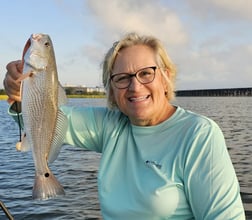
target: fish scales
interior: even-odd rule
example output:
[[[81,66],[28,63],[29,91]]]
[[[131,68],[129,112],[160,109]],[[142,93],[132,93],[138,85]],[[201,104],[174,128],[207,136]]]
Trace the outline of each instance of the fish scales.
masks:
[[[57,158],[61,145],[63,144],[64,134],[67,128],[67,118],[60,110],[60,105],[66,104],[66,96],[58,80],[55,57],[52,42],[48,34],[33,34],[28,40],[23,53],[22,99],[22,114],[24,123],[25,137],[21,144],[21,150],[31,147],[35,168],[35,177],[33,189],[33,199],[46,199],[60,195],[64,195],[64,189],[53,174],[48,166],[48,158]],[[23,146],[27,144],[30,146]]]

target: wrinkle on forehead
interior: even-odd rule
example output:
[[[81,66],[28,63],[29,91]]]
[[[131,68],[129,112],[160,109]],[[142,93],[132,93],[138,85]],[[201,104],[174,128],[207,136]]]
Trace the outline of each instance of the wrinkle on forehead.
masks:
[[[142,68],[150,66],[155,66],[157,65],[156,60],[156,56],[152,48],[149,47],[145,45],[134,45],[123,49],[119,51],[115,60],[113,67],[113,72],[114,74],[119,73],[131,73],[136,71]]]

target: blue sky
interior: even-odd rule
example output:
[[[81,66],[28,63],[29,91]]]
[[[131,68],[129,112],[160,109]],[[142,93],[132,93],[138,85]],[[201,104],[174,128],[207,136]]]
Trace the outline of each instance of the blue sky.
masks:
[[[0,14],[1,25],[0,30],[1,35],[0,52],[0,81],[2,82],[6,71],[5,66],[9,61],[20,59],[26,41],[32,33],[46,33],[50,35],[54,44],[59,78],[62,85],[74,85],[97,86],[101,85],[101,63],[104,55],[113,42],[127,32],[134,31],[141,33],[154,35],[161,39],[173,61],[177,66],[178,71],[176,89],[199,89],[245,87],[252,87],[252,0],[246,0],[233,1],[227,0],[113,0],[45,0],[41,1],[27,0],[13,0],[11,1],[1,1]],[[1,82],[0,88],[4,87]]]

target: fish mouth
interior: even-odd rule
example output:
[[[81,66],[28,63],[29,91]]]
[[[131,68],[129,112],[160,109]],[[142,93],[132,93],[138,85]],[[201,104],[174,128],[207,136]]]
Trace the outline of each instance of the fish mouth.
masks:
[[[27,41],[23,50],[22,59],[22,66],[21,67],[23,71],[24,61],[24,57],[26,53],[30,47],[31,46],[31,42],[30,37]]]
[[[134,97],[130,97],[127,99],[131,102],[141,102],[146,100],[149,99],[150,95],[145,95],[143,96]]]

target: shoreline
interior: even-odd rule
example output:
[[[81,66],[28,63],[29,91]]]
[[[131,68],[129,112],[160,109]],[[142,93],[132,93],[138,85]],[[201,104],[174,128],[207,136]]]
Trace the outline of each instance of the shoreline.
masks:
[[[89,94],[91,95],[85,94],[87,95],[81,94],[83,95],[77,94],[79,95],[67,95],[67,98],[106,98],[106,95],[93,95]]]
[[[67,98],[106,98],[106,96],[104,95],[67,95]],[[6,95],[0,95],[0,100],[7,100],[8,98],[8,96]]]
[[[0,95],[0,100],[7,100],[8,98],[8,96],[6,95]]]

